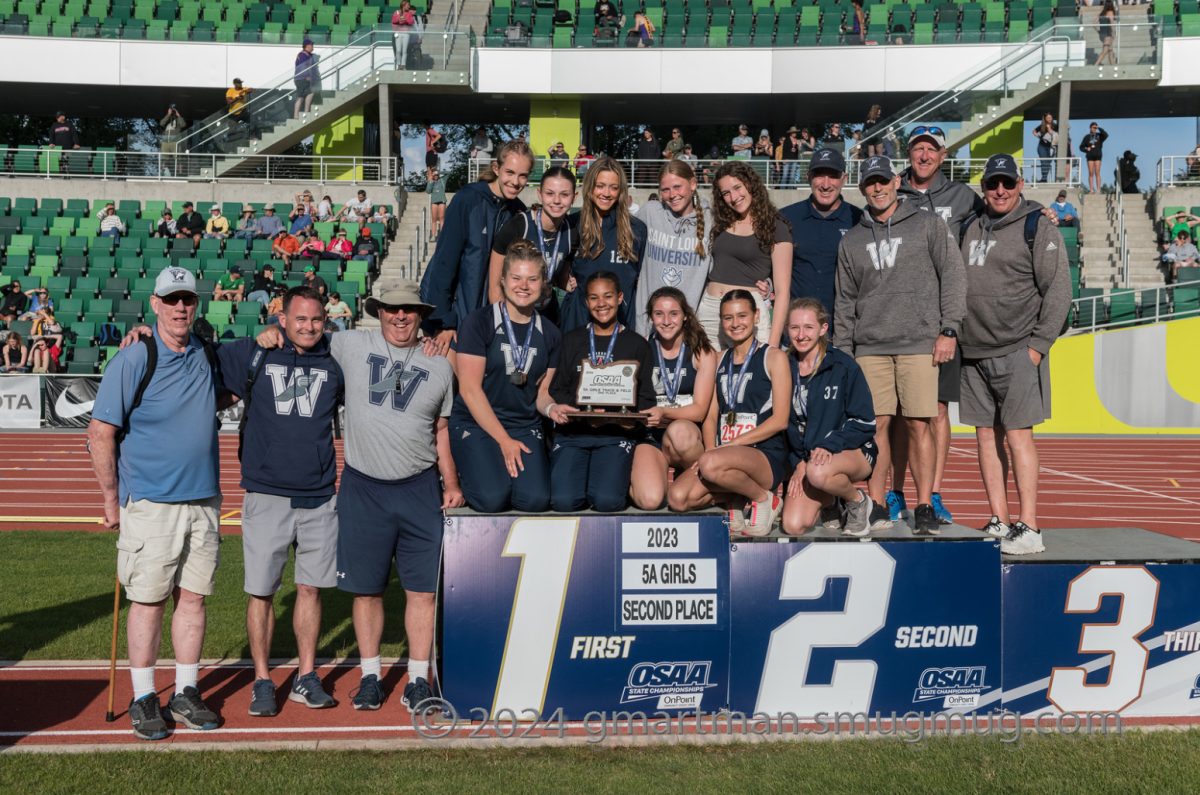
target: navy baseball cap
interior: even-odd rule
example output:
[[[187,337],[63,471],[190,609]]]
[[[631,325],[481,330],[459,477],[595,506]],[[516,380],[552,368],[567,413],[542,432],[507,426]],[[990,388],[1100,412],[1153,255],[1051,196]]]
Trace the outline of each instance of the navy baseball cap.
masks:
[[[840,174],[845,172],[846,168],[844,156],[839,151],[829,148],[823,148],[813,153],[810,163],[809,173],[819,170],[825,170],[834,171]]]
[[[985,181],[997,176],[1004,176],[1016,181],[1020,176],[1015,159],[1011,155],[1003,154],[996,154],[987,159],[985,166],[982,179]]]
[[[858,183],[860,186],[864,184],[871,178],[880,177],[889,180],[893,179],[896,175],[893,170],[890,158],[880,155],[876,155],[871,157],[864,161],[860,174]]]

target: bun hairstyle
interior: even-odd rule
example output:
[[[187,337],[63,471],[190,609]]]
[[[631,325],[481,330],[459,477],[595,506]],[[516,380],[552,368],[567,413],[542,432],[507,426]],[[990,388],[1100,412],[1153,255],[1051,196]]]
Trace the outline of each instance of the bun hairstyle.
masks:
[[[535,244],[528,240],[518,239],[508,246],[503,262],[501,273],[502,278],[508,275],[512,264],[519,262],[532,262],[539,265],[540,271],[543,281],[547,279],[547,264],[540,251]]]
[[[689,304],[684,294],[677,288],[666,286],[656,289],[648,299],[645,310],[648,317],[652,317],[653,310],[657,301],[665,299],[674,300],[682,309],[684,317],[681,333],[683,337],[683,342],[696,354],[713,352],[714,349],[709,340],[693,309]]]

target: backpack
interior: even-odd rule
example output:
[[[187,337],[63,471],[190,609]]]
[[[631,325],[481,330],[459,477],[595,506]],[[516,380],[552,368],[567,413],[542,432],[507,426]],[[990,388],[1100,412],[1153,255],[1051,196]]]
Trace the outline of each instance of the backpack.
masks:
[[[100,346],[115,346],[119,345],[123,336],[121,330],[115,323],[109,322],[101,323],[97,331],[97,344]]]
[[[1034,212],[1025,216],[1024,221],[1024,236],[1031,255],[1034,253],[1035,242],[1039,220],[1041,216],[1040,212]],[[960,249],[965,239],[967,232],[970,227],[981,215],[973,212],[965,218],[959,229],[959,241]]]
[[[146,346],[147,352],[146,369],[134,393],[129,410],[125,416],[125,420],[118,433],[118,444],[129,433],[129,421],[134,411],[140,404],[151,382],[157,367],[157,342],[154,336],[140,338],[139,343]],[[215,349],[207,339],[200,338],[207,360],[216,383],[220,383],[220,368]]]

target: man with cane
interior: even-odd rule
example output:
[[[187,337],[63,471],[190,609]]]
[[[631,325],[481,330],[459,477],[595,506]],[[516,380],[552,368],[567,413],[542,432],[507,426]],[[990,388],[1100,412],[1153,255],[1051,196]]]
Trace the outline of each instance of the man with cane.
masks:
[[[197,685],[199,662],[205,631],[205,596],[212,594],[219,554],[218,403],[218,370],[213,349],[190,332],[198,306],[195,277],[183,268],[167,267],[157,276],[151,305],[158,319],[151,339],[120,351],[107,367],[97,395],[88,432],[91,459],[103,495],[105,527],[119,529],[117,575],[131,602],[126,633],[133,691],[129,712],[134,733],[139,739],[158,740],[168,736],[168,726],[159,703],[154,677],[167,598],[174,600],[171,639],[176,658],[175,687],[167,706],[174,719],[200,731],[217,728],[220,718],[202,702]]]

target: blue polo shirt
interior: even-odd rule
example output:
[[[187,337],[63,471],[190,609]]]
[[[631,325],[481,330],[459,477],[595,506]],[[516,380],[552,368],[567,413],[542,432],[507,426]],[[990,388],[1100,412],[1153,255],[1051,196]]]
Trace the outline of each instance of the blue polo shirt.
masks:
[[[139,406],[129,414],[135,393],[147,368],[146,346],[138,343],[120,351],[107,365],[92,411],[93,418],[121,428],[129,418],[129,431],[120,444],[118,455],[119,499],[122,506],[132,499],[166,503],[206,499],[219,495],[218,419],[216,412],[216,380],[200,340],[192,334],[185,352],[174,352],[160,340],[155,327],[154,336],[158,357],[156,370]]]
[[[858,223],[863,211],[844,200],[835,211],[824,217],[816,210],[810,197],[782,209],[781,214],[791,223],[793,243],[793,261],[790,298],[813,297],[821,301],[829,314],[832,329],[838,249],[844,234]]]

